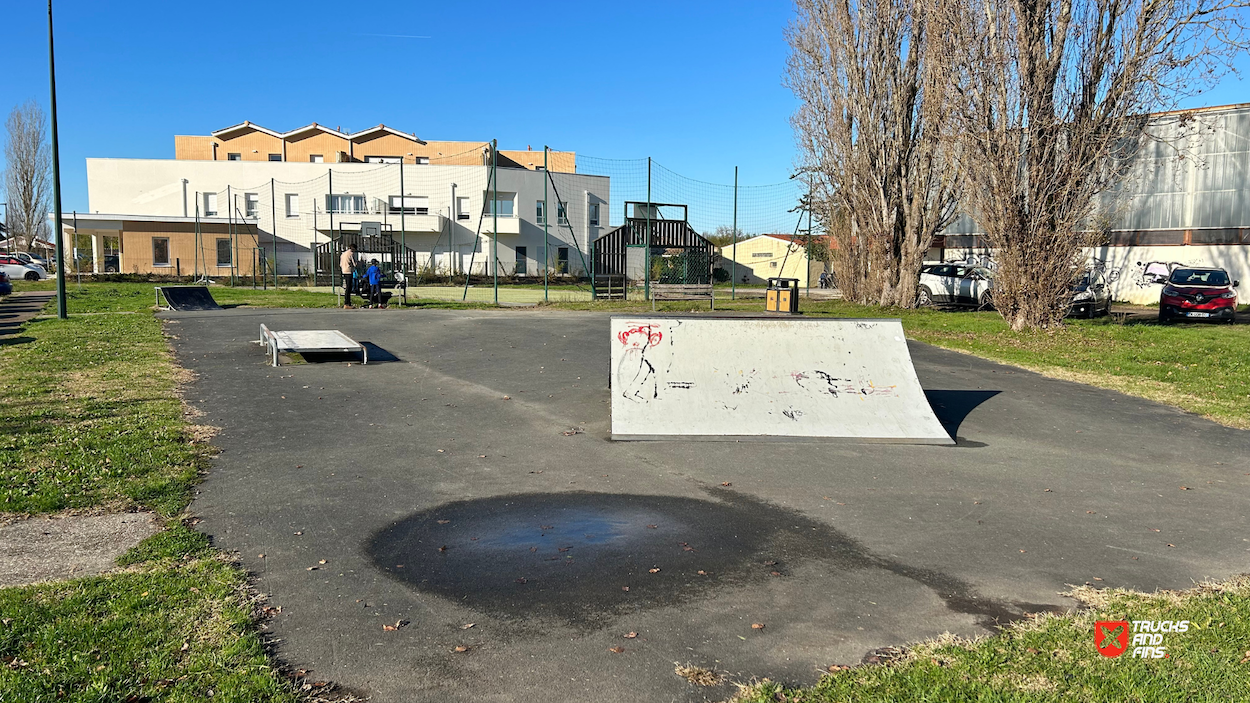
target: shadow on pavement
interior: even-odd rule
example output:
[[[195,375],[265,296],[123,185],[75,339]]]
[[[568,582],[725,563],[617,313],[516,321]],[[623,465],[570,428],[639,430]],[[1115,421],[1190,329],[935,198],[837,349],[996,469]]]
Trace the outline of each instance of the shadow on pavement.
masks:
[[[357,363],[361,361],[361,355],[356,352],[305,352],[300,355],[305,363]],[[401,359],[385,349],[370,342],[364,341],[360,343],[367,348],[369,365],[401,361]]]
[[[947,432],[958,441],[958,430],[965,418],[981,404],[1000,393],[1000,391],[970,390],[926,390],[925,394],[935,414]],[[961,446],[986,446],[980,443],[961,441]]]

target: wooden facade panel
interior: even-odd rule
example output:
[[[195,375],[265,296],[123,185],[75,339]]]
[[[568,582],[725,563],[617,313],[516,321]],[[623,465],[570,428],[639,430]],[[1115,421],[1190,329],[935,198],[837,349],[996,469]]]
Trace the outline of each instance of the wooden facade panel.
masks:
[[[506,159],[511,162],[509,166],[515,166],[534,170],[543,166],[543,152],[530,150],[509,150],[499,149],[501,159]],[[576,161],[575,152],[551,151],[547,157],[548,170],[552,172],[576,173]]]
[[[489,146],[489,142],[435,141],[428,141],[424,147],[425,151],[424,155],[428,156],[432,164],[451,165],[470,165],[475,166],[486,165],[484,150]]]
[[[228,139],[222,138],[217,139],[217,160],[227,160],[230,153],[238,153],[243,161],[268,161],[269,154],[283,154],[283,139],[255,130],[245,129]]]
[[[424,145],[412,139],[384,132],[379,132],[372,135],[353,139],[352,155],[354,161],[364,162],[368,156],[385,157],[401,157],[404,163],[415,163],[416,156],[425,156],[428,145]]]
[[[348,152],[351,147],[349,141],[336,135],[313,130],[288,138],[286,147],[287,161],[294,162],[309,162],[312,154],[322,155],[325,163],[336,163],[336,154],[340,152]]]
[[[197,257],[194,224],[175,223],[125,222],[121,234],[120,272],[138,274],[191,275],[196,271]],[[198,259],[199,270],[208,272],[209,276],[230,276],[230,266],[217,266],[217,239],[232,240],[228,225],[201,225],[201,243]],[[237,265],[235,273],[239,275],[251,275],[254,265],[253,251],[257,246],[258,237],[250,232],[234,235],[232,247]],[[158,265],[154,258],[160,239],[168,240],[168,265]]]
[[[213,138],[206,136],[175,135],[175,160],[213,160]]]

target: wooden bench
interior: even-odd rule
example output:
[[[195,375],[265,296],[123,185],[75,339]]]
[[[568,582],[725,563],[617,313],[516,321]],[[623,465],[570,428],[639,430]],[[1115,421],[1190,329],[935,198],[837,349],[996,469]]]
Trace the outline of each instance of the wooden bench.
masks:
[[[705,299],[709,301],[711,309],[714,310],[714,292],[712,284],[663,284],[653,283],[649,285],[654,310],[656,300],[700,300]]]

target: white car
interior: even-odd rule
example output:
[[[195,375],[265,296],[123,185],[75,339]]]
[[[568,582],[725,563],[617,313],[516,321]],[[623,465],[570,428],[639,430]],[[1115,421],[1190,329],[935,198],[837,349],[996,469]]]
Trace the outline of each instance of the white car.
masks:
[[[18,252],[11,255],[27,265],[31,265],[41,267],[46,271],[49,267],[48,263],[43,257],[25,252]]]
[[[26,264],[14,255],[2,254],[0,258],[0,270],[4,271],[11,280],[37,281],[47,279],[48,275],[44,268],[36,264]]]
[[[923,266],[921,273],[917,298],[917,303],[921,306],[934,305],[945,305],[968,306],[984,309],[993,308],[992,297],[993,272],[987,268],[960,264],[938,264]]]

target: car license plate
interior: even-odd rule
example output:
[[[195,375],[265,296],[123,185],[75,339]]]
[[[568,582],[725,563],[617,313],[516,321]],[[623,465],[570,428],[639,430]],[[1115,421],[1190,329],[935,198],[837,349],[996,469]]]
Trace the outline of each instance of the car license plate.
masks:
[[[1186,313],[1186,317],[1202,318],[1210,317],[1210,313],[1204,312],[1191,311]]]

